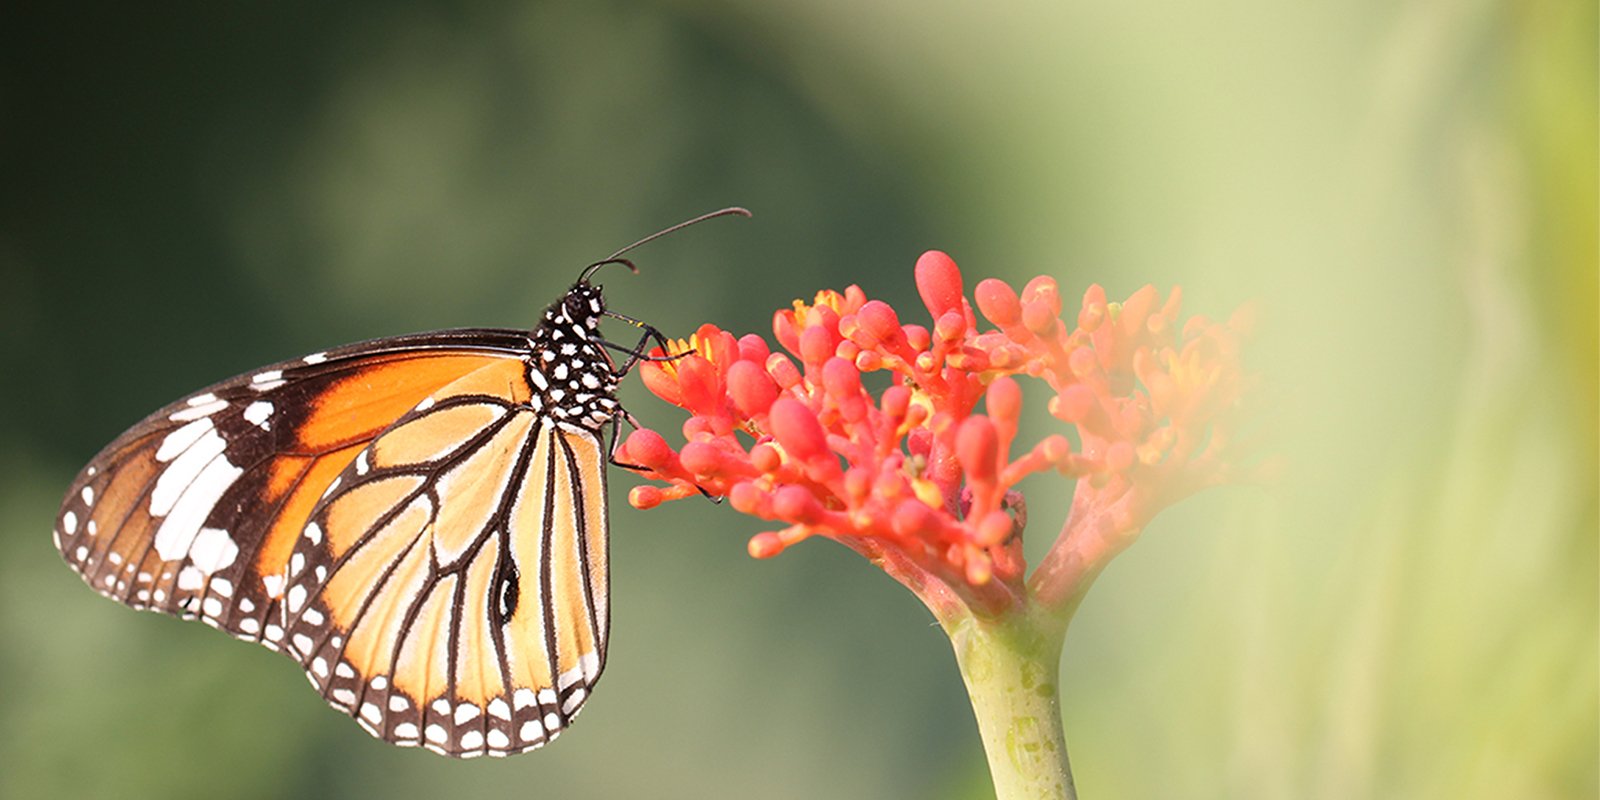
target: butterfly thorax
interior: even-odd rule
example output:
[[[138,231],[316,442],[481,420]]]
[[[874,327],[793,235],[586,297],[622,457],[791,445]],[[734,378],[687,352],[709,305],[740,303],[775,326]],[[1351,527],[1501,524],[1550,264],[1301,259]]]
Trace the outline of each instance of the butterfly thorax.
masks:
[[[605,309],[601,288],[581,281],[546,310],[541,321],[531,334],[531,356],[528,362],[528,380],[534,391],[531,403],[535,409],[559,421],[597,430],[616,415],[619,405],[614,395],[617,383],[612,361],[599,339],[599,323]]]

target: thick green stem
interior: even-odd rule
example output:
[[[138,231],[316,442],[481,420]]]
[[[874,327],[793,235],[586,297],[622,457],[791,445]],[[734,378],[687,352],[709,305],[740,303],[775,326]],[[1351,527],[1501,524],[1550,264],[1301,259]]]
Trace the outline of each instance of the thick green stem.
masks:
[[[968,615],[945,621],[981,734],[998,800],[1076,798],[1063,731],[1058,682],[1060,660],[1066,625],[1062,617],[1019,611],[992,620]]]

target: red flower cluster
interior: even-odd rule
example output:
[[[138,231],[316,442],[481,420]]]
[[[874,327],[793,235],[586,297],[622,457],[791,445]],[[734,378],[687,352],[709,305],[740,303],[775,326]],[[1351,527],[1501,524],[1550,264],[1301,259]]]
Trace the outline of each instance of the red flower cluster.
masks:
[[[676,360],[644,363],[643,380],[652,393],[692,414],[682,427],[686,443],[675,452],[658,432],[643,428],[628,436],[615,458],[668,485],[635,487],[629,501],[641,510],[698,493],[726,497],[737,511],[785,524],[749,540],[750,554],[764,559],[812,535],[822,534],[861,551],[936,607],[949,602],[998,611],[1023,598],[1026,567],[1020,546],[1026,514],[1016,484],[1031,473],[1050,470],[1079,479],[1072,517],[1056,546],[1064,553],[1071,537],[1074,562],[1118,552],[1156,510],[1187,493],[1229,477],[1224,455],[1242,382],[1236,355],[1241,319],[1222,325],[1197,317],[1180,326],[1176,290],[1163,302],[1149,285],[1122,304],[1108,303],[1100,286],[1090,287],[1072,328],[1063,322],[1056,282],[1036,277],[1019,294],[1001,280],[983,280],[974,290],[978,309],[997,329],[980,332],[955,262],[941,252],[927,252],[915,264],[916,284],[933,327],[904,323],[894,309],[851,286],[842,294],[829,290],[774,314],[774,335],[789,355],[772,351],[759,335],[734,336],[709,324],[671,348]],[[1078,448],[1062,433],[1047,435],[1013,458],[1023,398],[1013,374],[1042,378],[1054,392],[1048,411],[1075,428]],[[892,385],[875,396],[863,386],[863,373],[892,372]]]

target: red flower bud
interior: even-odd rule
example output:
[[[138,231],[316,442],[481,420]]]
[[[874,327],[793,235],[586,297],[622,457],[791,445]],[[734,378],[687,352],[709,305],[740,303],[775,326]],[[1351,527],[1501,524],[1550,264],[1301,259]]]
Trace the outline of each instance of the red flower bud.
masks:
[[[898,317],[891,306],[881,301],[873,300],[863,305],[856,315],[857,323],[861,332],[872,338],[874,345],[878,343],[892,343],[904,338]],[[871,346],[863,342],[862,347]]]
[[[774,353],[769,356],[766,363],[766,369],[778,386],[785,390],[791,389],[800,383],[804,377],[789,359],[782,354]]]
[[[986,407],[989,414],[999,424],[1004,424],[1014,429],[1020,417],[1022,401],[1021,390],[1016,381],[1008,377],[999,377],[992,382],[986,392]]]
[[[825,433],[816,416],[805,404],[795,399],[785,397],[779,399],[772,404],[769,414],[773,435],[790,455],[801,462],[808,464],[815,459],[830,455]]]
[[[988,417],[975,415],[963,421],[958,429],[956,443],[956,453],[969,482],[989,484],[995,482],[998,465],[998,439],[994,424]]]
[[[763,532],[752,537],[749,541],[747,547],[748,553],[754,558],[763,559],[775,556],[782,552],[784,546],[776,532]]]
[[[810,366],[820,364],[834,354],[837,341],[834,333],[826,328],[818,326],[804,328],[799,337],[800,347],[799,352],[804,363]]]
[[[935,511],[920,501],[915,499],[905,499],[896,507],[891,523],[892,529],[898,534],[905,537],[919,537],[931,532]]]
[[[951,311],[961,313],[963,306],[963,287],[961,274],[954,261],[945,253],[938,251],[926,251],[918,260],[914,269],[915,280],[919,293],[932,318],[936,320]]]
[[[1015,326],[1020,322],[1021,308],[1017,295],[1010,285],[998,279],[991,278],[981,281],[975,288],[975,298],[980,309],[986,318],[1002,329]]]
[[[753,362],[759,365],[764,364],[771,351],[766,342],[757,334],[747,334],[738,340],[739,359]]]
[[[768,495],[750,481],[744,481],[734,485],[729,492],[728,501],[733,508],[741,513],[757,516],[766,516],[762,509],[762,502]]]
[[[923,326],[912,324],[902,325],[902,331],[911,349],[915,351],[925,351],[931,346],[930,332]]]
[[[705,477],[716,477],[725,470],[726,454],[716,446],[705,442],[687,442],[682,449],[679,459],[684,468],[698,476]]]
[[[820,505],[810,491],[800,486],[791,485],[782,487],[774,493],[772,508],[774,514],[779,518],[787,521],[805,524],[814,523],[822,510]]]
[[[642,467],[658,471],[668,466],[673,456],[673,452],[661,435],[655,431],[647,428],[642,428],[632,432],[625,442],[625,460]]]
[[[728,367],[726,379],[729,396],[742,414],[746,417],[753,417],[766,412],[778,394],[777,387],[760,362],[739,360]]]
[[[851,362],[836,356],[825,363],[823,369],[823,384],[826,392],[837,401],[857,397],[862,391],[859,373]]]
[[[1011,536],[1013,529],[1013,522],[1010,516],[1004,511],[997,510],[987,513],[977,524],[978,538],[978,544],[985,547],[995,546],[1003,543]]]
[[[961,339],[967,332],[967,322],[965,316],[958,311],[951,311],[944,314],[937,319],[935,327],[935,336],[940,340],[946,342],[955,342]]]
[[[631,489],[629,493],[629,504],[638,509],[646,510],[659,506],[663,501],[663,493],[658,487],[647,485],[641,485]]]
[[[750,452],[751,461],[755,468],[763,473],[772,473],[781,467],[782,459],[778,449],[767,443],[761,443],[753,447]]]

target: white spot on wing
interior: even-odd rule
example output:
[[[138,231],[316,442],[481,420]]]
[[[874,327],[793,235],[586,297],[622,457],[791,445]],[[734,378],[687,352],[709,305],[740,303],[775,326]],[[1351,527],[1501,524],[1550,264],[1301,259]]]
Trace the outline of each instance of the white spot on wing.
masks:
[[[306,356],[301,360],[306,364],[318,364],[326,361],[328,355],[324,352],[318,352]]]
[[[195,405],[191,399],[189,407],[170,414],[169,419],[176,422],[186,422],[204,418],[227,407],[227,402],[219,399],[215,399],[207,403]]]
[[[164,561],[177,560],[185,554],[205,517],[242,470],[230,463],[224,455],[225,442],[209,424],[196,442],[179,456],[161,473],[150,496],[149,513],[153,516],[167,516],[154,539],[158,553]]]
[[[200,570],[193,566],[186,566],[177,574],[177,589],[188,591],[199,590],[204,584],[205,576]]]
[[[270,430],[269,420],[274,411],[274,407],[272,403],[264,401],[256,401],[249,404],[243,412],[244,419],[263,430]]]
[[[503,720],[508,720],[511,718],[510,707],[503,698],[496,697],[487,706],[488,713],[493,716]]]
[[[157,461],[165,463],[186,450],[208,431],[213,427],[208,417],[189,422],[184,426],[170,433],[164,438],[155,455]]]
[[[536,704],[536,696],[533,690],[529,688],[518,688],[513,695],[513,704],[516,710],[520,710]]]
[[[62,518],[63,527],[66,533],[70,535],[75,534],[78,526],[78,519],[76,513],[72,511],[67,511]]]
[[[562,705],[562,709],[563,713],[571,715],[576,708],[582,703],[586,695],[585,690],[580,687],[573,692]]]
[[[238,547],[227,531],[215,528],[202,528],[194,538],[188,554],[195,567],[208,575],[220,571],[233,563],[239,551]]]

